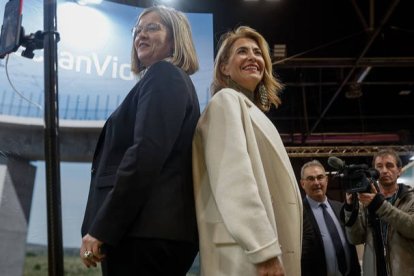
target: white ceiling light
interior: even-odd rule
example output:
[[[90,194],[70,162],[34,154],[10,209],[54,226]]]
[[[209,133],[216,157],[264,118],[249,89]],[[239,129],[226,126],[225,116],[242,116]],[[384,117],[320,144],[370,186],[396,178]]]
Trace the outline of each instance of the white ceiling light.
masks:
[[[411,94],[411,90],[401,90],[399,93],[400,96],[406,96]]]
[[[94,5],[101,4],[103,0],[76,0],[77,3],[81,5],[85,5],[94,4]]]

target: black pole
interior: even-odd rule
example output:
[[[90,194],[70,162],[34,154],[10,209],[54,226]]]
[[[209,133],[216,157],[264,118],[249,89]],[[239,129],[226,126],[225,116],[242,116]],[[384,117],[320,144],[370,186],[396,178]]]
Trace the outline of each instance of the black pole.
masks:
[[[63,254],[62,231],[60,175],[59,127],[58,102],[58,91],[57,70],[58,66],[57,59],[57,43],[59,39],[57,31],[57,25],[56,12],[57,14],[56,0],[44,0],[44,75],[45,97],[45,109],[44,113],[45,127],[44,137],[45,145],[46,179],[47,213],[48,237],[48,267],[49,275],[58,276],[63,276]]]

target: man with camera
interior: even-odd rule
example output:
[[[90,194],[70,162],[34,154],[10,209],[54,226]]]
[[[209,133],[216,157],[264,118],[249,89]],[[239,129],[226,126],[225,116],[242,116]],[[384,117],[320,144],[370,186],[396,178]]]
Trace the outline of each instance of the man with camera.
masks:
[[[360,267],[355,247],[348,242],[344,231],[344,227],[339,219],[339,214],[343,204],[339,202],[327,198],[326,194],[328,183],[328,179],[323,166],[318,160],[313,160],[304,164],[301,169],[301,178],[300,183],[307,196],[303,200],[303,230],[302,253],[301,265],[302,269],[302,276],[353,276],[360,275]]]
[[[363,266],[364,275],[388,276],[405,275],[414,275],[414,191],[412,187],[396,183],[401,172],[402,162],[398,155],[392,150],[386,149],[378,152],[374,155],[372,165],[379,172],[378,187],[372,183],[369,191],[347,194],[346,203],[344,208],[346,227],[346,234],[351,243],[356,245],[365,243],[364,249]]]

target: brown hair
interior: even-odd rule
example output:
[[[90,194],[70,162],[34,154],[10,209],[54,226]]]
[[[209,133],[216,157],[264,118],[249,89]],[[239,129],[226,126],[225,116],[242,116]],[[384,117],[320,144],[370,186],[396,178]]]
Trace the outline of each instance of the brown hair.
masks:
[[[213,95],[223,88],[228,87],[226,80],[226,76],[221,72],[221,65],[227,63],[230,57],[231,48],[237,39],[246,38],[253,39],[258,45],[262,53],[265,63],[264,73],[262,83],[264,85],[268,99],[270,104],[266,105],[261,102],[258,93],[258,86],[254,92],[254,102],[262,111],[269,111],[271,103],[277,107],[282,103],[278,95],[283,88],[283,86],[276,78],[273,74],[271,58],[270,57],[269,48],[268,44],[261,34],[260,34],[255,30],[246,26],[241,26],[233,31],[230,31],[222,35],[219,42],[220,46],[215,60],[213,81],[211,87],[212,93]]]
[[[400,168],[402,167],[402,163],[401,159],[397,153],[394,150],[390,149],[382,149],[375,153],[374,153],[372,161],[372,165],[375,169],[375,161],[378,157],[382,156],[381,157],[388,155],[391,156],[395,159],[397,167]]]

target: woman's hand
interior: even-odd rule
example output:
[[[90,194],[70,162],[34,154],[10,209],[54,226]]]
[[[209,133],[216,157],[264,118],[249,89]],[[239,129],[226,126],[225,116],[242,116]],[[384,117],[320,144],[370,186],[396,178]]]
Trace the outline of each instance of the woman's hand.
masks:
[[[104,257],[105,257],[100,251],[100,249],[103,243],[97,239],[88,234],[82,238],[82,244],[80,250],[80,256],[85,266],[89,268],[90,266],[96,267],[98,262],[101,262]]]
[[[258,273],[258,276],[284,276],[285,274],[283,266],[280,261],[277,257],[275,257],[264,262],[257,264],[256,265]]]

